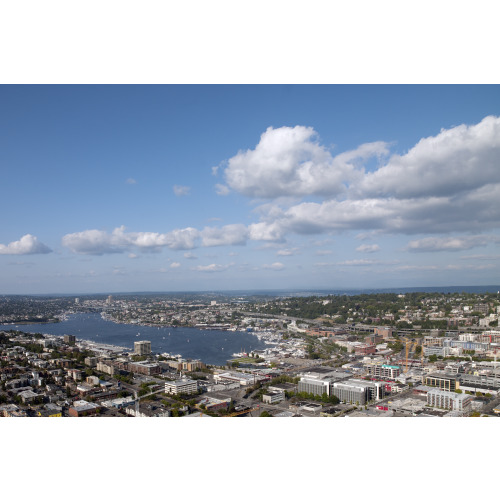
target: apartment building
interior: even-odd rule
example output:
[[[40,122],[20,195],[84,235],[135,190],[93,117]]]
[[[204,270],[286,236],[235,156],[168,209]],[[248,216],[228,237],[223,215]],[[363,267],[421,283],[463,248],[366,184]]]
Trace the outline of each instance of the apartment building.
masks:
[[[438,389],[432,389],[427,394],[427,404],[437,408],[441,408],[467,413],[471,407],[472,397],[465,394],[459,394],[452,392],[443,391]]]

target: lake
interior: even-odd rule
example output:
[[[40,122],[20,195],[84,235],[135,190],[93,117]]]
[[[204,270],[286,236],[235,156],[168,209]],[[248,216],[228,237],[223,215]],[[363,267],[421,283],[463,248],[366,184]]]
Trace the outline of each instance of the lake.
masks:
[[[167,352],[173,354],[179,354],[186,358],[199,359],[207,364],[218,365],[225,365],[228,359],[233,358],[232,354],[244,350],[263,349],[268,347],[265,343],[247,332],[236,332],[216,330],[200,330],[193,328],[154,327],[114,323],[110,321],[103,320],[99,314],[74,314],[68,316],[68,320],[58,323],[19,325],[5,325],[1,328],[6,330],[13,329],[26,332],[48,334],[59,336],[68,335],[75,335],[77,339],[89,340],[133,349],[135,341],[147,340],[151,342],[152,351],[156,353]]]

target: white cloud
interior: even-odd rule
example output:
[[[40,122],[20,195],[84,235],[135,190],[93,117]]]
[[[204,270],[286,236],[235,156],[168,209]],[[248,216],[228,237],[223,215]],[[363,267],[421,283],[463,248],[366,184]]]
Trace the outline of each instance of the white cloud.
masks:
[[[115,233],[109,234],[101,230],[87,230],[85,231],[68,234],[62,237],[62,245],[67,247],[75,253],[84,254],[101,255],[105,253],[120,253],[124,251],[124,242],[119,240],[120,238]]]
[[[211,168],[212,174],[213,176],[217,176],[218,174],[219,166],[215,166]]]
[[[438,270],[439,268],[438,266],[434,265],[402,265],[395,268],[398,271],[411,271],[415,270],[419,271],[423,271]]]
[[[264,265],[263,268],[265,269],[276,270],[278,271],[284,269],[285,265],[280,262],[276,262],[268,265]]]
[[[132,178],[128,178],[125,182],[128,184],[133,185],[137,183],[137,181],[136,180]]]
[[[364,244],[356,248],[356,251],[366,253],[371,253],[378,252],[380,249],[379,245],[375,244],[372,245]]]
[[[192,253],[191,252],[187,252],[183,254],[184,258],[189,259],[197,259],[198,257]]]
[[[181,267],[181,264],[178,262],[173,262],[170,264],[170,268],[174,269],[177,268]]]
[[[216,187],[216,194],[221,196],[225,196],[229,194],[230,190],[226,185],[220,184],[216,184],[215,189]]]
[[[227,270],[231,265],[210,264],[203,266],[205,265],[196,266],[193,270],[201,272],[221,272]]]
[[[86,254],[100,255],[108,253],[121,253],[130,248],[135,247],[145,251],[149,251],[165,247],[175,250],[189,249],[194,247],[199,236],[199,232],[193,228],[177,229],[165,234],[148,232],[125,232],[125,226],[115,228],[111,234],[101,230],[88,230],[76,233],[66,234],[62,239],[62,244],[75,253]]]
[[[133,253],[129,253],[128,257],[131,259],[135,259],[138,258],[138,255],[137,255]]]
[[[331,250],[325,249],[327,250],[318,250],[314,253],[316,253],[316,255],[321,256],[329,255],[333,253],[333,251]]]
[[[459,258],[462,260],[498,260],[500,259],[500,255],[493,255],[478,254],[474,255],[462,256]]]
[[[246,226],[242,224],[230,224],[220,228],[214,227],[205,227],[201,232],[202,246],[208,247],[212,246],[235,245],[245,245],[248,238],[248,230]]]
[[[287,249],[282,249],[277,251],[276,254],[280,256],[289,256],[296,255],[298,251],[298,248],[289,248]]]
[[[356,237],[364,239],[385,233],[394,234],[440,234],[490,230],[500,225],[500,117],[487,117],[475,125],[462,125],[441,131],[435,136],[422,139],[404,155],[394,155],[373,171],[366,173],[363,164],[369,159],[375,157],[382,159],[387,152],[387,144],[382,142],[363,144],[353,151],[344,152],[333,157],[327,149],[319,144],[313,128],[300,126],[266,129],[255,149],[240,152],[228,161],[224,172],[227,185],[242,194],[256,198],[278,198],[288,196],[320,195],[326,198],[323,202],[296,202],[283,209],[276,203],[262,205],[253,211],[260,214],[261,221],[249,225],[250,240],[283,241],[287,234],[330,234],[343,231],[364,231]],[[360,251],[374,250],[376,246],[360,246]]]
[[[359,260],[348,260],[341,262],[338,263],[338,265],[347,266],[365,266],[370,265],[379,264],[379,261],[375,260],[363,259]]]
[[[431,237],[410,241],[405,249],[411,252],[429,252],[452,251],[460,251],[470,249],[476,247],[489,245],[488,244],[493,241],[499,241],[496,237],[478,235],[476,236],[452,237]]]
[[[500,157],[500,117],[488,116],[476,125],[461,125],[441,132],[435,136],[421,139],[406,155],[393,155],[387,164],[372,173],[368,173],[359,184],[357,190],[363,196],[393,196],[399,198],[406,198],[440,196],[453,196],[463,192],[473,190],[491,183],[500,183],[500,169],[498,165]]]
[[[43,254],[51,253],[53,251],[51,249],[39,241],[38,241],[37,237],[30,234],[26,234],[18,240],[7,244],[0,244],[0,254],[5,255],[20,255]]]
[[[98,254],[140,250],[153,251],[163,247],[187,250],[201,246],[244,245],[248,240],[265,242],[269,245],[285,244],[287,235],[331,234],[348,231],[364,231],[356,238],[363,239],[384,234],[437,235],[456,233],[475,233],[500,229],[500,118],[488,117],[475,125],[460,125],[421,140],[405,154],[395,155],[387,159],[388,145],[383,142],[363,144],[354,150],[332,156],[330,149],[319,144],[316,133],[311,127],[298,126],[266,129],[255,149],[240,152],[218,167],[224,174],[225,185],[217,184],[218,194],[227,194],[230,189],[255,198],[271,198],[272,202],[261,205],[252,212],[260,218],[248,225],[237,224],[215,227],[177,229],[168,233],[126,232],[124,228],[117,228],[110,234],[104,231],[90,230],[63,236],[63,244],[76,253]],[[490,241],[476,235],[450,238],[424,238],[408,243],[408,251],[445,251],[466,249],[485,245]],[[356,251],[368,253],[380,250],[377,244],[361,244]],[[363,164],[374,158],[385,163],[366,172]],[[321,196],[322,200],[304,200],[308,195]],[[288,249],[281,249],[279,255],[285,255]]]
[[[224,175],[229,187],[247,196],[259,198],[274,198],[282,196],[302,196],[315,194],[325,196],[333,196],[345,191],[344,183],[357,176],[359,172],[356,166],[359,161],[387,154],[387,145],[382,142],[364,144],[354,151],[344,152],[333,158],[328,150],[317,142],[316,133],[312,127],[296,126],[294,127],[268,128],[261,136],[259,142],[254,150],[241,151],[236,155],[228,160]]]
[[[174,194],[179,197],[181,196],[185,196],[189,194],[191,189],[189,186],[174,185],[173,188]]]
[[[279,242],[283,242],[284,240],[285,229],[281,225],[279,222],[268,223],[266,222],[260,222],[249,225],[249,236],[251,240],[264,241]]]

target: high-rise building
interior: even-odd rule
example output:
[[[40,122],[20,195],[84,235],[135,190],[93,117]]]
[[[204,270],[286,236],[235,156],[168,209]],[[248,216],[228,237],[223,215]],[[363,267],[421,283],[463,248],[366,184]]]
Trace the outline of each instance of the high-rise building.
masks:
[[[149,341],[136,341],[138,342],[134,342],[134,354],[139,355],[147,355],[151,353],[151,342]]]
[[[64,343],[69,344],[75,344],[76,340],[76,337],[73,335],[64,335],[63,339]]]
[[[108,305],[112,303],[112,295],[109,295],[106,300],[106,302]]]

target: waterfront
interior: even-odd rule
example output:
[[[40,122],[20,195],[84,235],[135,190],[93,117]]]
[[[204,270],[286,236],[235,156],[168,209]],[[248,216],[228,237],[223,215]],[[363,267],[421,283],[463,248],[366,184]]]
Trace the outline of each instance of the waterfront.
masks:
[[[225,365],[228,359],[232,359],[232,354],[243,350],[263,349],[269,347],[256,337],[248,333],[239,331],[203,330],[180,327],[175,328],[159,327],[152,327],[127,324],[119,324],[109,321],[103,320],[99,314],[82,314],[69,315],[67,320],[59,323],[34,324],[22,325],[5,325],[1,328],[6,330],[13,329],[26,332],[47,334],[59,336],[68,335],[74,335],[79,339],[119,346],[133,349],[134,342],[141,340],[151,341],[152,351],[158,353],[167,352],[173,354],[179,354],[186,358],[199,359],[207,364],[218,365]]]

